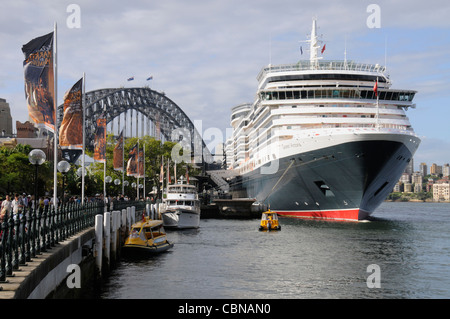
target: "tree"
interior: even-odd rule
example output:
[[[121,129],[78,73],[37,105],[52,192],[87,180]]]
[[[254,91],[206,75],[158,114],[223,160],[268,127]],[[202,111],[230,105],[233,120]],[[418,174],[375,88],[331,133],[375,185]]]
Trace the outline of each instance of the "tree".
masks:
[[[32,150],[30,145],[24,145],[18,144],[17,146],[11,149],[6,147],[0,147],[0,192],[4,194],[23,193],[34,194],[34,173],[35,167],[29,162],[28,157],[29,152]],[[39,167],[38,182],[38,194],[43,195],[45,191],[49,189],[53,176],[51,168],[52,168],[52,164],[47,161]]]

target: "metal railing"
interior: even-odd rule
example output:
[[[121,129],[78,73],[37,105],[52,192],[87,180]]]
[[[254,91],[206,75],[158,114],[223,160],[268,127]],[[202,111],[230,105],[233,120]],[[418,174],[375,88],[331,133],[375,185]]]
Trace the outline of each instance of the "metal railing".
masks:
[[[0,283],[7,282],[7,277],[14,276],[13,272],[18,270],[21,265],[23,266],[42,252],[45,252],[71,236],[85,229],[95,225],[95,214],[103,214],[104,208],[104,202],[91,202],[83,205],[75,203],[69,203],[61,205],[56,212],[53,206],[43,208],[39,207],[36,211],[30,207],[16,214],[6,213],[0,223]]]

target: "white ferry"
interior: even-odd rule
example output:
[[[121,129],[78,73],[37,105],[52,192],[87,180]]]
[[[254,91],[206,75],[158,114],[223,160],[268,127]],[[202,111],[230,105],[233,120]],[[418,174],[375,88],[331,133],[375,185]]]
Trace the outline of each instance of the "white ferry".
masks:
[[[200,203],[196,187],[192,185],[180,183],[181,184],[168,185],[167,190],[166,197],[163,202],[165,208],[161,215],[162,215],[163,224],[165,228],[175,228],[179,229],[192,228],[198,228],[200,223]]]
[[[356,63],[352,61],[324,61],[319,53],[322,47],[316,33],[316,21],[313,19],[310,42],[310,59],[284,65],[268,65],[257,75],[258,85],[256,99],[253,104],[243,104],[232,108],[231,123],[234,130],[226,145],[227,167],[235,176],[230,183],[231,191],[234,197],[256,198],[259,202],[270,205],[271,210],[282,216],[344,220],[356,220],[365,219],[375,210],[391,191],[420,144],[420,139],[415,133],[405,112],[416,105],[412,103],[416,90],[391,89],[391,81],[385,67],[377,64]]]

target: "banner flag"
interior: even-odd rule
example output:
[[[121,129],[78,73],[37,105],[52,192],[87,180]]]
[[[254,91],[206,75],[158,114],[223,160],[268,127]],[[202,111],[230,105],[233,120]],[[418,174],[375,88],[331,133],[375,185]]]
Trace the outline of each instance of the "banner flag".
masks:
[[[160,181],[161,185],[163,183],[164,175],[164,167],[163,169],[164,164],[163,166],[164,160],[162,156],[161,160],[160,175]]]
[[[64,98],[64,113],[62,122],[59,131],[59,144],[62,149],[82,149],[83,145],[83,119],[82,98],[83,78],[81,78],[72,88],[65,93]]]
[[[136,176],[137,174],[137,160],[138,144],[135,144],[130,151],[129,156],[129,158],[127,164],[127,176]]]
[[[103,114],[101,117],[97,119],[97,127],[95,132],[94,149],[94,160],[96,161],[105,163],[106,161],[106,118]]]
[[[54,133],[55,131],[55,112],[54,101],[55,97],[54,86],[53,48],[54,38],[54,32],[42,36],[34,39],[21,47],[25,57],[23,64],[24,69],[25,95],[27,102],[29,116],[39,129],[43,127]]]
[[[378,96],[378,77],[377,80],[374,85],[373,90],[375,94],[375,96],[379,97]]]
[[[119,136],[113,152],[113,164],[114,170],[121,171],[125,170],[124,169],[123,156],[123,129]]]
[[[145,175],[144,168],[144,153],[142,148],[140,151],[139,149],[139,157],[138,161],[139,165],[137,175],[138,178],[144,178],[144,173]]]

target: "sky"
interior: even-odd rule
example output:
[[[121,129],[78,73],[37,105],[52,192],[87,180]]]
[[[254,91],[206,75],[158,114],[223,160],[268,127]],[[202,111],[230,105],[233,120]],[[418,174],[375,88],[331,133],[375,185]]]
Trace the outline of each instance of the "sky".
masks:
[[[343,60],[345,50],[349,61],[386,65],[394,88],[416,90],[416,108],[407,111],[407,116],[422,142],[414,158],[416,169],[421,162],[442,164],[450,162],[450,57],[450,2],[443,0],[398,0],[394,1],[334,0],[303,1],[299,0],[163,0],[97,1],[74,0],[63,1],[37,0],[0,0],[0,97],[6,99],[10,106],[14,128],[16,120],[24,122],[29,118],[24,94],[22,45],[34,38],[52,32],[56,21],[57,26],[58,66],[58,105],[62,104],[63,94],[86,72],[86,91],[107,88],[145,86],[163,92],[193,120],[202,121],[202,129],[218,128],[222,134],[218,139],[225,139],[226,131],[230,126],[230,111],[233,106],[254,100],[257,86],[256,78],[262,67],[270,64],[287,64],[309,59],[307,53],[301,54],[299,49],[310,32],[313,17],[317,18],[318,32],[326,46],[324,60]],[[378,9],[374,11],[370,4],[375,4]],[[135,81],[126,81],[133,75]],[[145,81],[151,75],[153,80]]]

